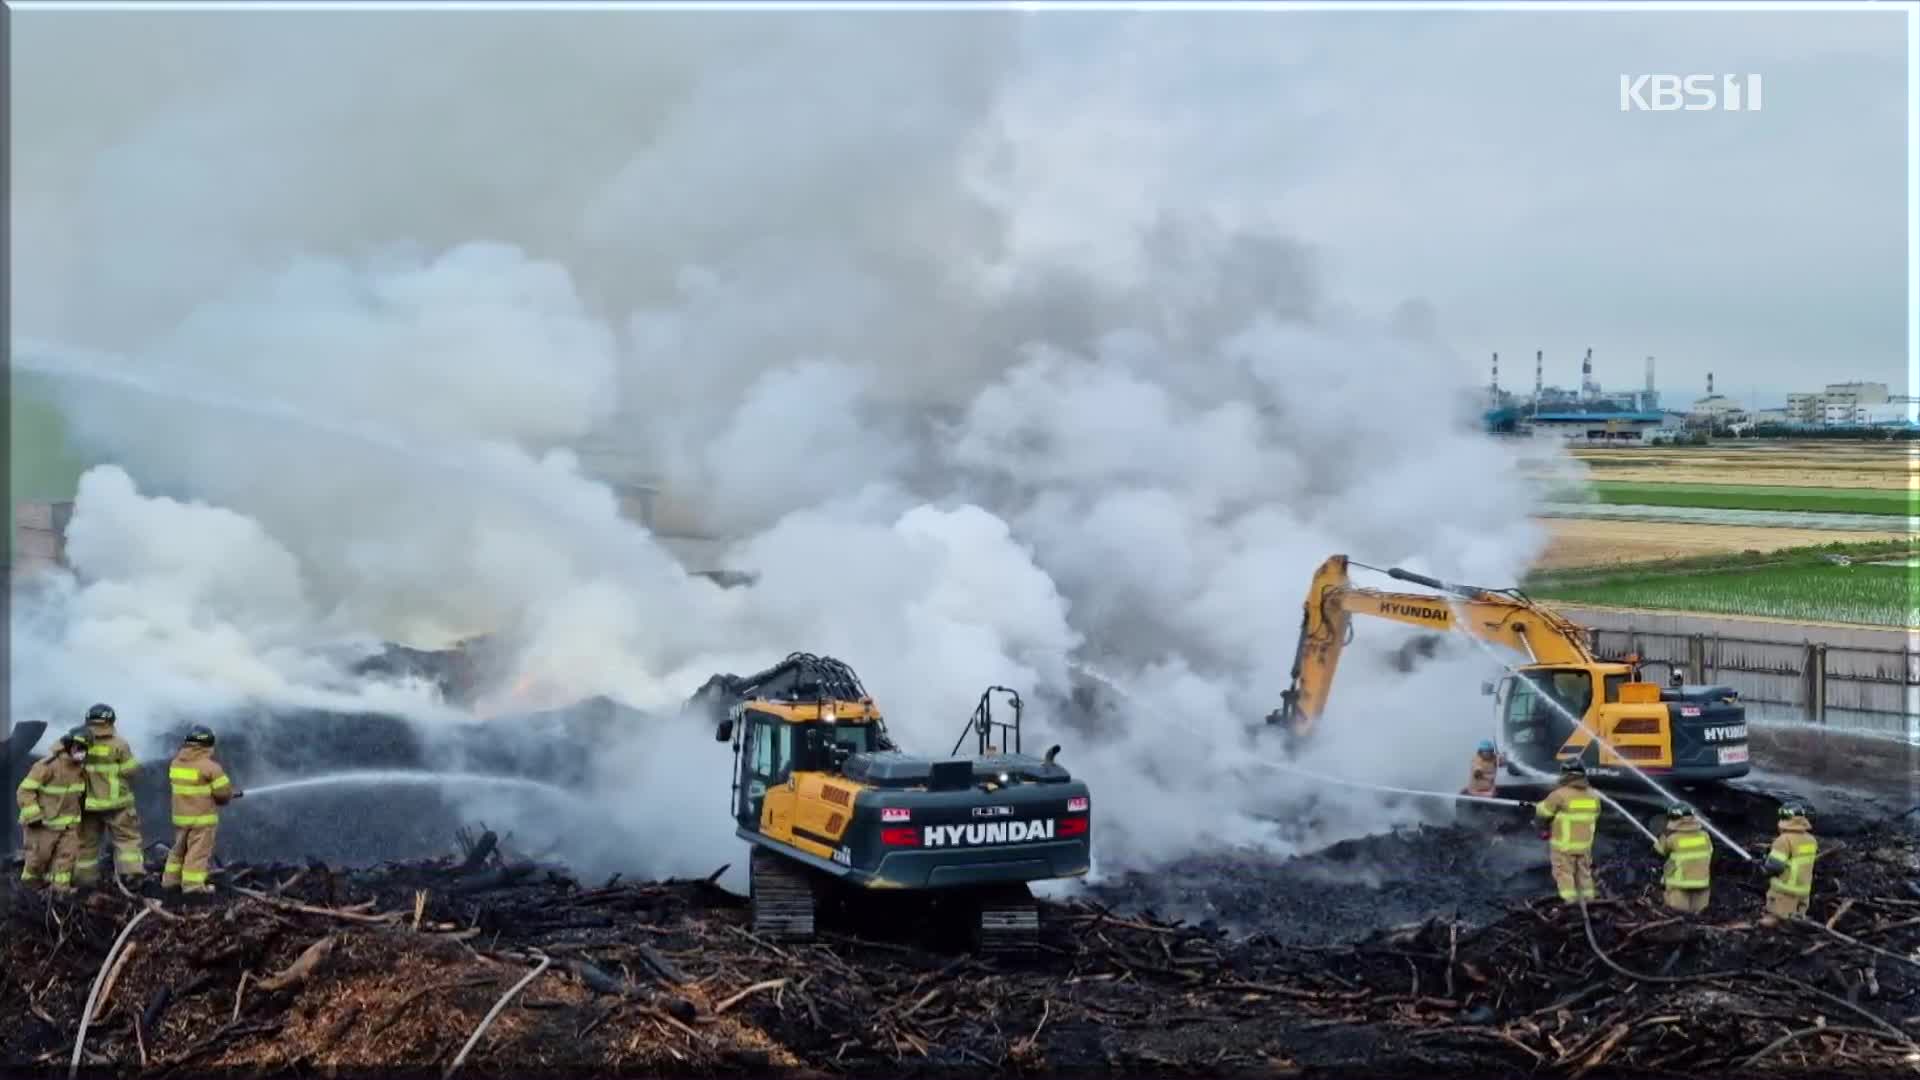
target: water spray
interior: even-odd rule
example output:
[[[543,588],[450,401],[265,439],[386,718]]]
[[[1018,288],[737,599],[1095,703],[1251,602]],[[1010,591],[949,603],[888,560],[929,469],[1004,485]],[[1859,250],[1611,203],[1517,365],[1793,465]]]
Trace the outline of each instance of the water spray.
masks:
[[[303,428],[315,434],[346,441],[450,476],[477,482],[478,490],[501,490],[502,475],[487,471],[475,458],[473,448],[430,443],[365,426],[316,415],[280,399],[242,397],[198,384],[188,373],[142,362],[137,368],[119,357],[31,339],[15,341],[12,362],[15,370],[113,388],[167,400]],[[577,510],[542,483],[517,482],[507,487],[511,497],[547,515],[557,514],[568,520],[577,541],[584,526],[603,522],[580,522]],[[595,536],[611,561],[628,562],[631,544],[647,536],[640,526],[619,519],[631,532]]]
[[[245,789],[248,797],[293,790],[341,785],[409,784],[424,785],[463,784],[486,784],[531,789],[574,802],[585,802],[582,798],[564,787],[528,778],[470,773],[438,773],[421,770],[361,770],[310,777]]]
[[[1540,699],[1544,700],[1563,717],[1589,735],[1593,741],[1615,755],[1630,772],[1670,802],[1679,801],[1675,795],[1629,761],[1607,740],[1526,674],[1502,657],[1486,642],[1464,629],[1465,621],[1455,599],[1442,596],[1453,616],[1453,630],[1471,641],[1505,670],[1528,685]],[[1744,848],[1717,828],[1702,814],[1695,813],[1704,828],[1750,863],[1754,859]],[[1651,840],[1659,840],[1619,803],[1602,790],[1594,788],[1596,795],[1622,815]],[[1518,768],[1539,778],[1551,778],[1548,774],[1516,762]],[[1505,758],[1504,743],[1500,749]]]
[[[1323,783],[1380,792],[1474,803],[1480,803],[1518,807],[1529,805],[1526,801],[1468,794],[1410,789],[1329,776],[1263,758],[1252,758],[1251,763],[1260,767],[1301,777]],[[1113,678],[1086,664],[1079,662],[1069,662],[1069,668],[1096,680],[1132,702],[1139,703],[1138,697]],[[1201,738],[1200,733],[1176,721],[1163,721],[1197,738]]]

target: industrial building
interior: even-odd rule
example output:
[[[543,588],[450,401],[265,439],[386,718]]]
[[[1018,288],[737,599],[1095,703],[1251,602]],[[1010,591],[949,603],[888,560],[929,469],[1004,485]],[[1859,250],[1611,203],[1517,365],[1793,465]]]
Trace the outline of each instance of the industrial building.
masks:
[[[1646,357],[1644,388],[1635,391],[1605,392],[1594,374],[1591,348],[1583,356],[1579,390],[1568,390],[1544,383],[1544,350],[1536,350],[1535,385],[1529,400],[1500,389],[1498,352],[1493,354],[1487,425],[1490,431],[1584,445],[1638,445],[1659,441],[1677,434],[1684,418],[1662,410],[1655,380],[1655,359]]]
[[[1783,422],[1795,426],[1848,427],[1903,425],[1908,421],[1909,400],[1892,396],[1886,383],[1854,381],[1828,384],[1823,391],[1789,394]]]

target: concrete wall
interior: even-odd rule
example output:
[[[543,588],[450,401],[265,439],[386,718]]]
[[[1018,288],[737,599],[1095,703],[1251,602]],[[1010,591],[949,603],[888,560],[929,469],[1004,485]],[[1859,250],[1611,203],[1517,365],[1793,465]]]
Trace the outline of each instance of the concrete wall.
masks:
[[[1594,648],[1609,659],[1636,652],[1645,660],[1685,664],[1690,679],[1730,685],[1748,701],[1795,708],[1816,724],[1840,713],[1888,717],[1886,724],[1869,721],[1865,725],[1899,731],[1920,726],[1920,630],[1807,623],[1740,617],[1663,613],[1558,605],[1555,609],[1595,631]]]

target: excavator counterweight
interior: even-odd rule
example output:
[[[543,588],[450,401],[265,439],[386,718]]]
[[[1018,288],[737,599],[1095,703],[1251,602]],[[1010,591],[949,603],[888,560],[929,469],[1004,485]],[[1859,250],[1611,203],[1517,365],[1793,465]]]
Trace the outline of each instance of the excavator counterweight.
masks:
[[[848,665],[832,658],[799,653],[751,676],[715,675],[688,702],[714,723],[716,740],[733,745],[733,810],[739,836],[751,844],[751,901],[756,932],[781,940],[806,940],[814,934],[816,917],[826,908],[882,908],[920,898],[964,917],[977,945],[985,951],[1020,951],[1036,943],[1039,911],[1027,885],[1035,881],[1083,875],[1090,869],[1090,801],[1087,787],[1056,762],[1057,745],[1042,759],[1018,753],[1022,700],[1006,687],[991,687],[981,698],[961,735],[974,734],[978,752],[972,757],[929,758],[905,754],[890,739],[880,710]],[[994,719],[994,692],[1011,700],[1012,721]],[[989,743],[1002,735],[1016,750],[1004,754]]]

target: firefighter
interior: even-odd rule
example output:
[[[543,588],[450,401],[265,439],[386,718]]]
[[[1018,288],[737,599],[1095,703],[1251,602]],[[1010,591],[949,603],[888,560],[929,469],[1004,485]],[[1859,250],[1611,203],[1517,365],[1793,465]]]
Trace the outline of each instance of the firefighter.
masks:
[[[1539,836],[1550,841],[1550,866],[1561,900],[1568,905],[1597,898],[1592,869],[1592,848],[1601,804],[1588,783],[1584,766],[1576,760],[1561,763],[1561,784],[1535,806],[1535,815],[1545,827]]]
[[[1483,739],[1477,746],[1475,754],[1471,760],[1469,785],[1462,790],[1461,794],[1489,797],[1496,795],[1496,784],[1499,761],[1495,742]]]
[[[50,755],[34,764],[17,790],[19,817],[24,833],[25,860],[21,880],[29,887],[38,887],[40,881],[47,880],[54,895],[72,894],[76,854],[87,782],[85,767],[91,740],[85,729],[76,727],[60,738]]]
[[[1709,903],[1711,865],[1713,846],[1711,839],[1690,807],[1682,803],[1676,803],[1669,807],[1664,835],[1654,842],[1655,852],[1667,857],[1663,879],[1666,906],[1676,911],[1697,914],[1705,911]]]
[[[1813,835],[1804,809],[1794,804],[1785,804],[1779,810],[1778,832],[1764,863],[1765,872],[1770,875],[1763,926],[1777,925],[1782,919],[1803,917],[1809,909],[1814,867],[1818,852],[1818,843]]]
[[[220,808],[243,793],[233,786],[223,767],[212,756],[216,736],[206,725],[195,725],[186,736],[183,747],[169,765],[169,779],[172,795],[171,811],[175,838],[166,860],[162,881],[163,888],[179,887],[183,894],[210,894],[208,876],[214,849]]]
[[[91,739],[87,769],[88,788],[79,835],[75,885],[84,888],[96,884],[99,872],[104,837],[113,850],[114,873],[136,890],[145,872],[141,826],[131,787],[140,767],[128,742],[115,731],[117,716],[112,706],[97,703],[88,710],[85,723]]]

